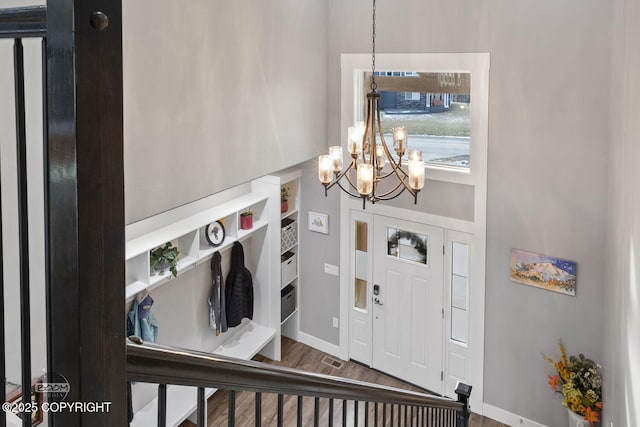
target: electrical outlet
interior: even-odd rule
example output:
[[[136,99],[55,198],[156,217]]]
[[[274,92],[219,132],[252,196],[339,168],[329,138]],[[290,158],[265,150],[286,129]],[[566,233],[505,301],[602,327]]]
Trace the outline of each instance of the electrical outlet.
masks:
[[[339,276],[339,267],[335,265],[330,265],[332,264],[325,263],[324,266],[324,272],[335,276]]]
[[[339,328],[339,319],[337,317],[333,317],[333,327],[335,328]]]

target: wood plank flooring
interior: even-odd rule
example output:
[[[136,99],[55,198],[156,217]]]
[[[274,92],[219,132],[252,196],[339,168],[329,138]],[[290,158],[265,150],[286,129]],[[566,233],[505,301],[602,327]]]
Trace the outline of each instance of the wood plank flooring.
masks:
[[[255,357],[257,361],[329,375],[337,376],[384,385],[417,391],[424,391],[409,384],[356,363],[348,361],[340,361],[341,367],[332,366],[331,362],[337,359],[311,347],[283,337],[282,342],[282,360],[278,362],[259,356]],[[208,401],[208,427],[222,427],[228,424],[228,406],[227,391],[218,391]],[[236,394],[235,419],[237,427],[254,427],[255,393],[241,392]],[[262,394],[262,426],[275,426],[277,414],[277,395]],[[296,426],[298,398],[287,395],[284,399],[284,426]],[[314,399],[306,396],[302,401],[303,412],[302,426],[313,426],[314,416]],[[470,420],[470,427],[508,427],[503,424],[473,413]],[[329,414],[329,399],[319,399],[319,426],[327,426]],[[335,400],[333,411],[334,425],[342,427],[342,400]],[[354,426],[354,404],[350,401],[347,405],[348,426]],[[361,402],[358,406],[358,425],[364,425],[365,405]],[[374,411],[373,405],[368,405],[370,421],[369,425],[373,425]],[[195,426],[187,420],[181,427]],[[379,412],[379,420],[383,419],[381,406]],[[396,406],[394,420],[398,417]],[[388,415],[391,410],[387,407]]]

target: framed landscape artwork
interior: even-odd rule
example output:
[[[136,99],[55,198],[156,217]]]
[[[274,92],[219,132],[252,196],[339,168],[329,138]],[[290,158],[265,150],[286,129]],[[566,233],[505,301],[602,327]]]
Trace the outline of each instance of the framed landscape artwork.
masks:
[[[575,296],[576,290],[576,262],[566,260],[549,256],[516,249],[511,249],[511,280],[515,282],[538,287],[568,295]]]

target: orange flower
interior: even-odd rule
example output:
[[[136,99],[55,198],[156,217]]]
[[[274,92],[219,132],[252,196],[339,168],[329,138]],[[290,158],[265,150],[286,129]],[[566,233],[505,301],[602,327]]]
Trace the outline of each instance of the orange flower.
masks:
[[[603,404],[600,400],[600,402],[598,402],[594,405],[599,409],[602,409]]]
[[[558,375],[548,375],[549,380],[548,383],[551,389],[555,391],[557,388],[559,379]]]
[[[590,407],[587,407],[585,411],[585,420],[589,421],[591,423],[600,421],[598,417],[600,413],[596,411],[592,411]]]

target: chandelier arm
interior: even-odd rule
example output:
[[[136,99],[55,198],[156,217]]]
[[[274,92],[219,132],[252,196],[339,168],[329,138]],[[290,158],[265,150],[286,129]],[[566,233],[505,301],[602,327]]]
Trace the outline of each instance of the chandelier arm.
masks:
[[[389,172],[383,175],[380,175],[378,178],[381,180],[386,178],[390,176],[394,173],[393,170],[390,170]],[[398,166],[399,172],[401,172],[403,174],[405,178],[408,177],[408,174],[403,170],[401,166]],[[392,167],[393,169],[393,166]]]
[[[362,195],[353,193],[344,187],[342,185],[339,181],[335,181],[335,182],[341,190],[351,196],[351,197],[360,198],[362,197]],[[353,185],[349,179],[346,180],[348,180],[350,185],[353,187]]]
[[[411,189],[403,182],[405,181],[399,181],[393,188],[379,195],[376,195],[376,198],[382,200],[389,200],[398,196],[405,190],[411,191]],[[388,199],[383,199],[389,196],[398,190],[398,188],[402,190],[392,197]]]
[[[383,149],[388,160],[393,166],[392,167],[393,170],[399,168],[406,177],[407,175],[401,168],[401,157],[399,157],[399,161],[397,162],[393,158],[384,139],[384,135],[382,131],[381,123],[380,118],[380,112],[378,108],[377,110],[378,129],[381,139]]]

